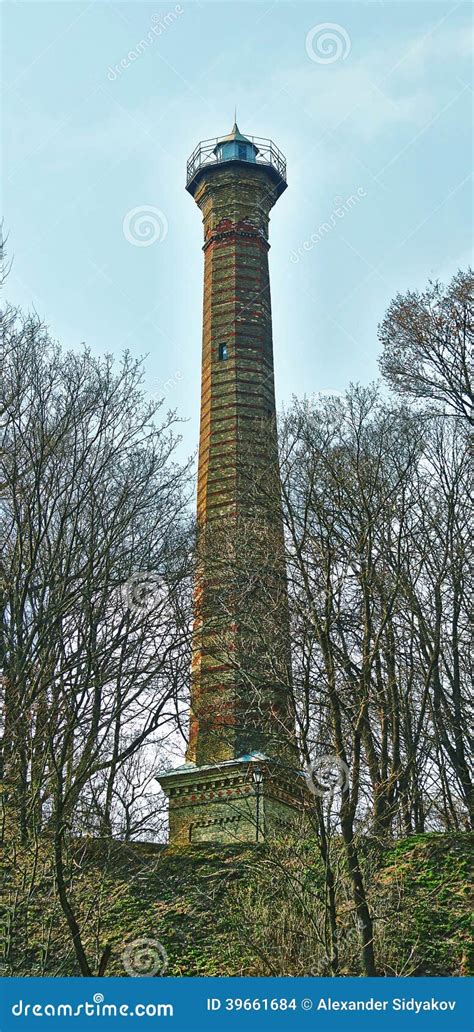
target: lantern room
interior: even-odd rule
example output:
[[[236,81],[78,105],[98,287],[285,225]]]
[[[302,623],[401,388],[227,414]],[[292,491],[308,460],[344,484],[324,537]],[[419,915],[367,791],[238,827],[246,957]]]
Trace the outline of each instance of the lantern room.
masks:
[[[233,160],[239,160],[255,163],[258,152],[257,146],[249,139],[240,133],[237,123],[235,122],[230,134],[218,140],[214,153],[218,162]]]

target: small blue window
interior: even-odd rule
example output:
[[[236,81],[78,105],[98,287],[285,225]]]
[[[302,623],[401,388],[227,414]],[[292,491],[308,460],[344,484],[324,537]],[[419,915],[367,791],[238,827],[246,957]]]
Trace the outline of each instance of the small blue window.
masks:
[[[226,343],[220,343],[218,351],[219,361],[227,360],[228,356],[228,347]]]
[[[239,144],[238,147],[238,158],[244,160],[246,160],[247,156],[247,148],[245,144]]]

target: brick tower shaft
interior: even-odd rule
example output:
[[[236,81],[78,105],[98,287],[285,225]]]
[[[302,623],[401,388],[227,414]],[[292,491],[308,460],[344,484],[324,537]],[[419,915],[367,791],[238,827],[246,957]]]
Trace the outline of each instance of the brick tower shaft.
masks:
[[[265,751],[269,738],[279,741],[284,731],[285,713],[272,682],[274,675],[255,661],[258,635],[259,605],[255,596],[242,614],[242,582],[248,565],[260,573],[260,605],[280,606],[278,646],[260,640],[260,655],[269,649],[281,656],[288,637],[284,607],[284,569],[270,573],[270,559],[275,567],[282,544],[277,456],[271,308],[268,262],[268,214],[278,195],[271,174],[258,164],[229,162],[202,176],[193,195],[203,214],[205,254],[201,415],[198,481],[198,522],[201,534],[201,564],[196,583],[196,620],[192,678],[192,703],[188,759],[200,764],[226,759],[256,750]]]

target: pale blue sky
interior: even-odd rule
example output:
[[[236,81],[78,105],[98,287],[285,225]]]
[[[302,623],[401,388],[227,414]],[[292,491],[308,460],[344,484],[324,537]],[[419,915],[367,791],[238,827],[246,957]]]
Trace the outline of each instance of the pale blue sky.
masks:
[[[10,300],[26,308],[35,307],[67,347],[85,340],[97,351],[147,353],[147,387],[190,420],[184,431],[188,452],[197,442],[201,348],[202,234],[200,214],[184,187],[186,160],[198,140],[228,132],[236,103],[241,131],[274,139],[287,157],[289,187],[271,214],[271,266],[277,394],[280,405],[296,393],[345,388],[352,379],[367,382],[377,376],[377,325],[394,293],[424,286],[430,277],[448,278],[469,261],[472,223],[470,167],[471,71],[469,62],[471,9],[468,3],[397,2],[349,3],[273,2],[210,3],[46,2],[4,3],[4,207],[13,267],[8,290]],[[149,246],[134,246],[123,232],[123,220],[131,210],[150,206],[160,210],[160,238]],[[318,51],[319,25],[331,22],[341,50]],[[311,246],[311,239],[325,221],[331,227]]]

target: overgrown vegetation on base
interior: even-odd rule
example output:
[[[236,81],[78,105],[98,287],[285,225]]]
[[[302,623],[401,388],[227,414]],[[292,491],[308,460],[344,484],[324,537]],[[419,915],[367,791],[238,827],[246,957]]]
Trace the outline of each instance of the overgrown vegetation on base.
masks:
[[[186,976],[330,975],[324,901],[324,872],[314,844],[282,842],[266,846],[200,846],[175,848],[113,842],[76,841],[69,865],[69,892],[82,932],[85,950],[95,974],[106,953],[105,976],[133,974],[134,952],[146,951],[147,973]],[[471,838],[470,834],[418,834],[383,848],[369,839],[362,844],[363,866],[374,923],[374,946],[380,975],[466,976],[474,969],[469,953],[470,904],[467,883]],[[80,975],[65,919],[55,894],[52,858],[44,841],[35,852],[17,849],[7,865],[4,885],[6,912],[2,974],[7,975]],[[339,842],[332,845],[336,884],[341,975],[361,975],[359,936]]]

